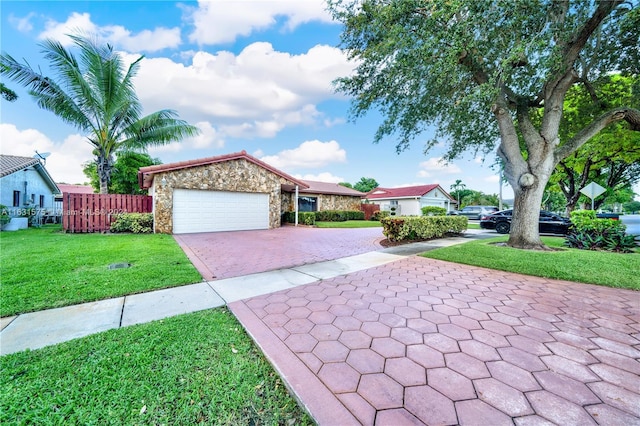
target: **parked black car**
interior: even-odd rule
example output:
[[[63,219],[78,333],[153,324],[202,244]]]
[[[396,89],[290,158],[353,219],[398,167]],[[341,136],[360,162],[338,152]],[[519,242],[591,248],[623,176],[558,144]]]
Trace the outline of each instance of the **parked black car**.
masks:
[[[567,235],[571,223],[570,220],[548,211],[540,210],[539,228],[539,232],[542,233]],[[480,227],[484,229],[494,229],[501,234],[507,234],[510,230],[511,221],[513,210],[510,209],[483,216],[480,221]]]

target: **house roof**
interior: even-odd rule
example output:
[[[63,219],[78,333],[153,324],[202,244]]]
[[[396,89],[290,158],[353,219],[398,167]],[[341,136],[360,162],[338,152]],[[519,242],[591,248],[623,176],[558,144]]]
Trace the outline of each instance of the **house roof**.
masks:
[[[140,168],[138,172],[138,178],[139,186],[143,189],[149,188],[153,181],[153,177],[155,174],[184,169],[193,167],[202,166],[229,161],[243,159],[270,171],[271,172],[304,188],[309,187],[306,183],[291,176],[250,155],[244,151],[223,155],[172,163],[149,166]]]
[[[8,155],[0,155],[0,177],[3,177],[31,166],[38,164],[41,164],[39,160],[31,157],[27,157]]]
[[[60,191],[58,187],[40,160],[32,157],[28,157],[8,155],[0,154],[0,178],[25,169],[32,167],[37,171],[50,188],[53,193],[59,193]]]
[[[60,193],[72,193],[91,194],[95,192],[93,187],[89,185],[84,185],[64,184],[57,184],[59,189],[60,189]]]
[[[393,188],[387,188],[377,187],[365,195],[365,198],[370,200],[379,199],[389,199],[410,198],[421,197],[427,194],[437,188],[449,198],[453,200],[453,198],[438,184],[431,184],[427,185],[423,185]]]
[[[361,197],[366,194],[351,188],[345,187],[336,183],[332,183],[316,181],[304,180],[304,181],[308,186],[308,188],[299,189],[299,193],[306,194],[316,194],[339,195]],[[283,188],[286,192],[292,192],[296,189],[292,186],[285,185]]]

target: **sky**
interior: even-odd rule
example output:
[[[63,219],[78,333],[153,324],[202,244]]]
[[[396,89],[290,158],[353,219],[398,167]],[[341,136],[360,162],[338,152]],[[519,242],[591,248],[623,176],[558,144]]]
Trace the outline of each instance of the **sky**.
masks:
[[[374,133],[383,119],[375,110],[354,122],[349,119],[350,100],[333,89],[332,83],[336,78],[350,75],[354,67],[339,48],[341,25],[332,21],[322,0],[206,1],[1,1],[0,46],[2,51],[51,76],[38,44],[50,37],[70,46],[68,34],[80,31],[96,35],[113,46],[128,62],[145,55],[134,83],[145,114],[164,109],[174,109],[180,117],[202,130],[199,136],[165,146],[149,148],[149,154],[165,163],[188,160],[244,151],[297,178],[330,182],[358,182],[362,177],[373,178],[384,188],[438,183],[447,191],[456,180],[461,180],[466,188],[498,195],[500,187],[494,155],[480,158],[470,154],[448,165],[440,161],[445,151],[444,144],[424,153],[424,142],[434,135],[427,132],[413,142],[408,149],[398,154],[393,139],[373,144]],[[49,112],[40,109],[24,89],[16,83],[3,79],[4,83],[19,95],[16,102],[0,101],[0,153],[27,156],[48,152],[46,167],[56,182],[76,184],[89,181],[82,171],[82,164],[92,160],[91,148],[84,135]],[[504,200],[513,198],[513,190],[505,183],[502,190]]]

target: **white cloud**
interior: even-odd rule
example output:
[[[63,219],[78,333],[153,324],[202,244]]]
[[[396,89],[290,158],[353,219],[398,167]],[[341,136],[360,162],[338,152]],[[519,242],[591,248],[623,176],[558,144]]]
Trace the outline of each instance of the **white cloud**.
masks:
[[[323,167],[332,163],[342,163],[346,162],[346,151],[335,141],[323,142],[316,140],[303,142],[299,147],[294,149],[284,150],[275,155],[262,157],[261,160],[279,169],[314,168]]]
[[[425,161],[420,163],[419,166],[421,170],[417,173],[417,176],[422,178],[429,177],[439,176],[443,174],[458,174],[463,172],[457,165],[453,164],[447,164],[443,161],[442,157],[433,157]]]
[[[218,131],[208,122],[204,121],[193,124],[200,129],[200,134],[194,137],[188,137],[179,142],[175,142],[163,146],[149,147],[148,150],[151,156],[167,152],[176,152],[184,150],[197,149],[218,149],[224,147],[225,141],[220,135]]]
[[[189,36],[190,41],[203,45],[233,42],[238,36],[247,36],[255,32],[268,29],[278,23],[278,18],[284,18],[283,30],[291,31],[301,24],[312,21],[332,22],[331,16],[325,9],[326,5],[323,0],[290,0],[284,1],[262,0],[199,0],[197,8],[184,8],[189,15],[187,19],[193,23],[195,29]]]
[[[323,123],[327,128],[334,127],[334,126],[346,123],[346,120],[343,118],[328,118],[323,121]]]
[[[25,33],[29,32],[33,29],[33,25],[30,20],[37,15],[33,12],[21,18],[14,15],[10,13],[8,20],[11,25],[19,31]]]
[[[82,34],[95,35],[119,48],[132,52],[152,52],[168,48],[174,48],[179,46],[181,42],[180,28],[169,28],[159,27],[152,30],[144,30],[136,34],[119,25],[99,26],[92,22],[90,14],[73,12],[64,23],[53,20],[48,20],[45,25],[45,30],[39,35],[39,39],[46,39],[51,38],[59,41],[66,46],[73,44],[67,34]]]
[[[345,182],[345,179],[342,177],[335,176],[329,172],[325,172],[317,174],[306,174],[302,175],[298,174],[293,175],[295,178],[303,180],[314,181],[326,182],[331,183],[338,183]]]
[[[144,58],[135,81],[137,93],[148,112],[166,108],[178,110],[180,117],[190,122],[207,121],[214,123],[221,134],[239,138],[264,137],[273,137],[286,126],[323,122],[326,118],[316,108],[316,104],[325,99],[338,97],[330,86],[332,80],[351,71],[353,67],[339,49],[326,46],[316,46],[305,53],[297,55],[275,51],[270,43],[252,43],[236,56],[232,52],[221,51],[214,54],[200,51],[195,53],[189,66],[165,58]],[[135,55],[123,55],[126,61],[132,61]]]
[[[288,112],[271,114],[271,119],[261,121],[257,120],[250,122],[244,122],[240,124],[220,126],[221,133],[232,137],[243,138],[250,138],[254,137],[267,138],[271,138],[288,125],[294,125],[303,124],[308,125],[314,123],[316,118],[322,115],[313,105],[304,105],[301,109]]]
[[[496,185],[499,181],[499,176],[497,175],[492,175],[484,177],[483,181],[490,183],[496,183]]]
[[[83,183],[88,180],[82,171],[82,164],[93,159],[92,150],[84,137],[78,134],[69,135],[62,143],[52,141],[48,137],[37,130],[33,129],[20,130],[12,124],[1,123],[0,128],[0,137],[3,141],[0,150],[1,154],[30,157],[34,155],[36,150],[41,153],[50,151],[51,155],[46,160],[46,168],[55,182],[78,183]]]

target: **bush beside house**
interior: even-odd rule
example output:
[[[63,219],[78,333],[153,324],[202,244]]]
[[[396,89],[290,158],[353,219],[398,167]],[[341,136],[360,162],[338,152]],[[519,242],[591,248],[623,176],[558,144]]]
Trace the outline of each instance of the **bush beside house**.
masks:
[[[111,225],[110,231],[116,233],[126,232],[138,234],[141,233],[153,233],[153,213],[127,213],[125,214],[119,214]]]

